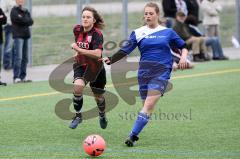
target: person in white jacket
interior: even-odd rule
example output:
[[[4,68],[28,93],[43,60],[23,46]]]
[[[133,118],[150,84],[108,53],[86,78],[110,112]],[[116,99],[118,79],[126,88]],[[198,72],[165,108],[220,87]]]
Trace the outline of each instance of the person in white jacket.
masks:
[[[203,12],[203,24],[205,28],[206,32],[205,34],[210,37],[216,36],[214,37],[219,37],[219,30],[220,20],[219,13],[221,12],[222,8],[220,4],[215,0],[203,0],[200,6]]]
[[[0,5],[3,11],[7,18],[7,22],[5,26],[3,27],[5,35],[4,49],[3,52],[3,68],[7,70],[12,68],[13,64],[12,63],[13,46],[12,31],[12,26],[10,17],[10,13],[12,9],[16,4],[15,0],[0,0]]]

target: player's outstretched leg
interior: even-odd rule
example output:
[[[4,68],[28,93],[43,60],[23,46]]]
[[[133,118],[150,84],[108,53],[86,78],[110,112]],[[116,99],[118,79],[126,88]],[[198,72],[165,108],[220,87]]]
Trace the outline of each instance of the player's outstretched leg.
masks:
[[[69,128],[73,129],[77,128],[78,124],[82,122],[82,117],[81,110],[83,103],[83,96],[78,96],[74,95],[73,100],[74,109],[76,110],[76,114],[69,126]]]
[[[134,144],[137,140],[138,142],[139,137],[138,139],[138,135],[142,130],[148,122],[149,120],[149,115],[145,114],[147,113],[140,112],[138,115],[138,116],[134,125],[130,134],[129,133],[129,137],[126,139],[125,144],[129,147],[135,146],[134,145]]]
[[[99,110],[99,122],[100,126],[102,129],[106,129],[108,122],[107,117],[106,119],[105,107],[106,103],[105,105],[105,99],[103,96],[101,99],[100,97],[97,101],[97,103]]]
[[[129,136],[125,141],[125,144],[129,147],[135,146],[134,145],[137,140],[138,142],[139,137],[138,139],[138,136],[132,135],[133,136]]]

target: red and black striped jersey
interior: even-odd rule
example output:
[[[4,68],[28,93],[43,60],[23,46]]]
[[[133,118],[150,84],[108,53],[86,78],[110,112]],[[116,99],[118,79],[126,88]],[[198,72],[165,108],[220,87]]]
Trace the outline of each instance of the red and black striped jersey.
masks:
[[[73,32],[75,39],[76,44],[77,42],[78,47],[83,49],[90,50],[100,49],[103,50],[103,35],[100,29],[93,27],[90,31],[86,32],[84,32],[84,28],[80,25],[76,25],[73,30]],[[83,67],[83,69],[85,69],[87,64],[89,64],[92,69],[99,65],[101,66],[103,62],[99,62],[97,59],[93,59],[83,55],[79,54],[75,57],[76,62],[81,64]]]
[[[101,31],[97,28],[93,27],[90,31],[86,32],[82,31],[84,30],[82,26],[80,25],[76,25],[73,30],[74,35],[75,37],[75,41],[80,48],[89,50],[102,49],[103,49],[103,36]]]

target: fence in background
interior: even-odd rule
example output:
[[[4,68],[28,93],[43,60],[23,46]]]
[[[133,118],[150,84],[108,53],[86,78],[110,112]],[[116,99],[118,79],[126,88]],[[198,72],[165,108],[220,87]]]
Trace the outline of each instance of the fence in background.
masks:
[[[32,11],[32,15],[34,19],[34,24],[32,28],[32,37],[30,51],[33,54],[30,54],[31,65],[40,65],[60,63],[69,57],[73,55],[70,45],[74,40],[72,30],[75,25],[80,22],[81,12],[82,8],[86,5],[90,5],[97,9],[104,17],[106,24],[106,28],[103,30],[105,39],[105,43],[110,41],[110,43],[107,43],[109,50],[104,51],[109,54],[115,52],[119,45],[119,43],[127,37],[129,33],[128,20],[128,14],[129,12],[133,13],[137,12],[142,11],[145,4],[146,0],[101,0],[106,3],[101,3],[95,0],[57,0],[47,1],[43,0],[39,1],[28,0],[27,3],[28,8]],[[141,14],[136,17],[139,21],[137,25],[141,23]]]
[[[236,15],[236,19],[237,33],[237,38],[240,43],[240,0],[236,0],[236,10],[237,14]]]
[[[106,23],[106,27],[103,31],[104,33],[105,45],[108,49],[103,52],[107,55],[113,53],[117,50],[119,45],[129,34],[132,29],[139,27],[142,23],[142,14],[143,8],[145,4],[148,0],[50,0],[27,0],[27,6],[32,12],[33,17],[35,22],[32,29],[31,56],[32,65],[38,65],[53,64],[60,63],[73,55],[73,53],[70,48],[70,45],[74,40],[72,32],[73,26],[80,22],[80,14],[81,8],[88,4],[92,6],[98,10],[104,17]],[[234,0],[229,1],[225,3],[231,6]],[[157,3],[161,4],[161,0],[155,0]],[[236,19],[239,21],[239,13]],[[238,3],[240,0],[236,0]],[[238,21],[238,27],[240,25]],[[238,31],[239,34],[239,28]]]

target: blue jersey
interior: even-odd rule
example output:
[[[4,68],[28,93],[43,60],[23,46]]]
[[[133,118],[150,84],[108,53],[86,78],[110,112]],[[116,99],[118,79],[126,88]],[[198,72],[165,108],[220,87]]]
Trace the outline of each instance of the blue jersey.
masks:
[[[146,26],[141,27],[133,31],[130,36],[128,43],[124,45],[121,49],[123,51],[128,54],[130,54],[138,45],[138,48],[141,54],[140,62],[139,64],[140,66],[138,75],[142,76],[146,76],[155,75],[161,73],[163,69],[168,69],[168,70],[172,68],[173,60],[170,46],[174,46],[178,48],[182,48],[185,44],[185,43],[176,33],[173,29],[167,28],[159,25],[159,26],[153,29],[150,28]],[[169,75],[165,77],[162,78],[165,79],[170,79]],[[145,63],[149,62],[152,64],[147,64]]]

